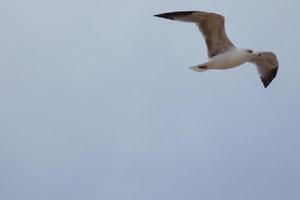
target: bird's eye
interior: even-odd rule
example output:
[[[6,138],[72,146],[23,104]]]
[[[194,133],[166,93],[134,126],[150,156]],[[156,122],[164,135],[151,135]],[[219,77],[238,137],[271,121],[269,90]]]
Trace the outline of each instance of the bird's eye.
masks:
[[[247,50],[248,53],[253,53],[253,51],[251,50]]]

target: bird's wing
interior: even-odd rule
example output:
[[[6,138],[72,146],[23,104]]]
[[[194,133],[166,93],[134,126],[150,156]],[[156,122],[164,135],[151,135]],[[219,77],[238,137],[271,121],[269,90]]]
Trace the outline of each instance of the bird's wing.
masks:
[[[166,13],[155,15],[156,17],[160,17],[173,20],[196,23],[202,34],[205,40],[207,47],[208,53],[208,57],[210,58],[236,47],[234,45],[227,36],[225,30],[225,26],[224,24],[225,18],[221,15],[215,13],[211,13],[200,11],[180,11],[178,12],[174,12]]]
[[[271,52],[259,52],[256,57],[251,60],[250,61],[250,62],[255,64],[257,67],[258,72],[265,88],[267,87],[276,76],[278,69],[279,64],[278,62],[275,54]]]

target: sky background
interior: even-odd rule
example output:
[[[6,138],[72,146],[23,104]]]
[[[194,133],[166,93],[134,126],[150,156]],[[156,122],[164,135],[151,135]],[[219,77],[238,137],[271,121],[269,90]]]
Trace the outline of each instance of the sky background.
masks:
[[[223,200],[267,200],[300,200],[300,98],[299,23],[300,0],[243,1],[229,0],[224,1],[210,0],[202,1],[156,0],[150,1],[142,0],[112,1],[96,0],[81,1],[75,0],[0,0],[0,9],[0,200],[83,200],[180,200],[184,199]],[[266,90],[260,81],[254,65],[248,64],[226,71],[211,71],[200,74],[190,71],[188,67],[205,62],[207,58],[204,41],[194,25],[186,23],[174,22],[153,17],[154,14],[178,10],[203,10],[216,12],[225,15],[227,33],[236,46],[258,50],[267,50],[276,52],[280,65],[276,78]]]

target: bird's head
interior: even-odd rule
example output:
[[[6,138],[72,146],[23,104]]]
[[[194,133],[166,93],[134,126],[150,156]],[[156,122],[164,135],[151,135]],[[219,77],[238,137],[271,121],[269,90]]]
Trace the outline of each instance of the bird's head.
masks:
[[[260,53],[262,52],[254,52],[253,50],[249,49],[245,49],[245,51],[248,55],[252,55],[253,58],[253,56],[257,57],[261,57],[264,56]]]
[[[250,60],[256,57],[257,56],[255,52],[253,50],[249,49],[243,49],[244,55],[245,56]]]
[[[249,49],[245,49],[246,53],[249,54],[254,54],[253,50]]]

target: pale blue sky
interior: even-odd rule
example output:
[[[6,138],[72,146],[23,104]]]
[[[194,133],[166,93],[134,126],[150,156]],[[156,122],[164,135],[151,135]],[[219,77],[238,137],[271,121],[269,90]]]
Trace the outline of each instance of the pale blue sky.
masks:
[[[299,1],[291,0],[259,1],[213,0],[201,1],[157,0],[99,1],[17,0],[1,0],[0,5],[0,92],[0,200],[83,200],[180,200],[184,199],[227,200],[265,200],[300,199],[300,130],[299,126],[300,112],[300,66],[298,45],[300,32]],[[258,50],[268,50],[276,52],[280,65],[279,74],[266,90],[259,79],[254,65],[246,64],[239,68],[221,72],[215,71],[199,74],[189,70],[189,66],[205,62],[207,58],[204,42],[196,27],[191,24],[170,21],[152,17],[158,13],[178,10],[205,10],[223,14],[226,18],[226,29],[229,36],[237,46]]]

